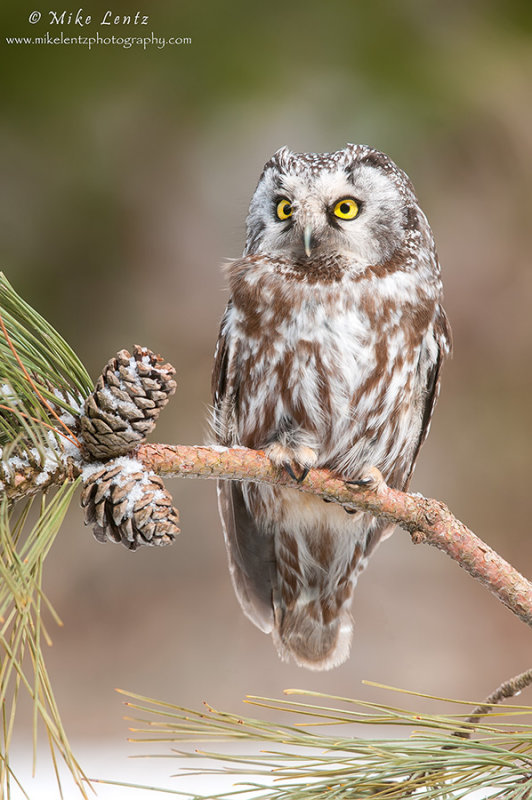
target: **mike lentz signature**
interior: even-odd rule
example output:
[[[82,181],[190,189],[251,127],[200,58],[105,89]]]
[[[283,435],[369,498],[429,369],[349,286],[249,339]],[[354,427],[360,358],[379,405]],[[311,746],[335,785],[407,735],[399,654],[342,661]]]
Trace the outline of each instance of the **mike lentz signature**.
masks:
[[[77,12],[64,10],[60,11],[49,10],[48,14],[50,19],[50,25],[76,25],[82,27],[93,23],[93,19],[91,15],[85,15],[81,7]],[[134,14],[124,14],[116,15],[110,10],[106,10],[99,21],[94,20],[95,23],[101,25],[148,25],[149,16],[138,11]]]

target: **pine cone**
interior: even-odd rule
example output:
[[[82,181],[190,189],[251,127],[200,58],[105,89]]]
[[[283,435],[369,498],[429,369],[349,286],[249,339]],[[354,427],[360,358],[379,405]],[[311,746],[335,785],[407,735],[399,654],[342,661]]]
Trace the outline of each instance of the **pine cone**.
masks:
[[[169,364],[161,364],[163,359],[147,349],[135,345],[132,356],[127,350],[122,350],[108,362],[97,382],[94,391],[85,401],[84,413],[80,420],[81,433],[87,450],[93,459],[105,460],[129,453],[154,429],[160,411],[177,388],[173,378],[176,370]]]
[[[99,541],[120,542],[130,550],[135,550],[141,545],[160,546],[172,543],[179,531],[178,524],[179,518],[178,511],[172,505],[172,498],[164,486],[163,480],[152,472],[145,471],[141,463],[133,459],[123,457],[109,462],[99,468],[86,467],[80,503],[85,510],[85,525],[92,525],[95,538]]]

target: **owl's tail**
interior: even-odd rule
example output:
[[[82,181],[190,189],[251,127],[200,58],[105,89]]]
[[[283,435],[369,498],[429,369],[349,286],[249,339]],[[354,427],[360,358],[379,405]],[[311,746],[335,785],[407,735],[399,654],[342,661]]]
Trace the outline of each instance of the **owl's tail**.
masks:
[[[292,608],[276,608],[274,629],[272,635],[280,656],[286,660],[291,656],[298,665],[314,670],[326,670],[331,669],[345,662],[349,656],[353,627],[353,622],[347,607],[337,608],[333,598],[309,598],[307,602],[300,596]]]

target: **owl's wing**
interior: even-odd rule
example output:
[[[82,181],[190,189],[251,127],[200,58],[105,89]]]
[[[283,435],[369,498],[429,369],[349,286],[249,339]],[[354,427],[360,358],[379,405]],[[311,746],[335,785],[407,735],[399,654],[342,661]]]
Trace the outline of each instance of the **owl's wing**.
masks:
[[[444,310],[439,305],[434,327],[434,337],[437,349],[437,354],[427,372],[424,399],[422,422],[418,441],[415,448],[410,469],[405,479],[404,489],[407,489],[421,447],[426,439],[430,428],[430,424],[436,402],[439,396],[441,367],[445,357],[450,354],[452,347],[452,338],[450,326]]]
[[[227,336],[227,323],[233,303],[229,301],[224,313],[221,323],[219,334],[214,355],[214,362],[211,380],[211,388],[213,399],[214,411],[219,412],[226,394],[227,386],[228,349]]]
[[[271,632],[273,625],[273,604],[272,600],[273,578],[275,571],[274,537],[259,530],[255,521],[248,510],[240,483],[233,481],[218,481],[218,504],[223,526],[231,577],[235,591],[244,612],[253,623],[266,633]]]
[[[272,588],[275,571],[274,537],[260,531],[246,504],[242,484],[234,481],[218,481],[218,504],[223,527],[230,572],[235,592],[244,611],[254,624],[268,634],[273,628]],[[212,390],[215,413],[215,430],[219,443],[228,446],[234,443],[230,432],[233,427],[232,421],[224,418],[233,415],[238,393],[238,375],[235,368],[236,352],[230,350],[227,333],[227,321],[232,307],[229,303],[222,321],[216,350],[212,381]]]

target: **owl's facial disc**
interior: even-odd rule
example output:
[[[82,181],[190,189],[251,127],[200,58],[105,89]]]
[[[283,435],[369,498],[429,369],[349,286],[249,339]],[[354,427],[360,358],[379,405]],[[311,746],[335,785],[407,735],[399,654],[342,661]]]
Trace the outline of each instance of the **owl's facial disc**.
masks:
[[[380,264],[388,260],[404,241],[407,212],[406,197],[394,174],[389,174],[378,165],[363,162],[331,163],[319,169],[303,163],[276,163],[275,158],[262,175],[250,206],[246,253],[263,253],[276,257],[301,259],[340,256],[348,261],[352,270],[360,271],[370,264]]]

